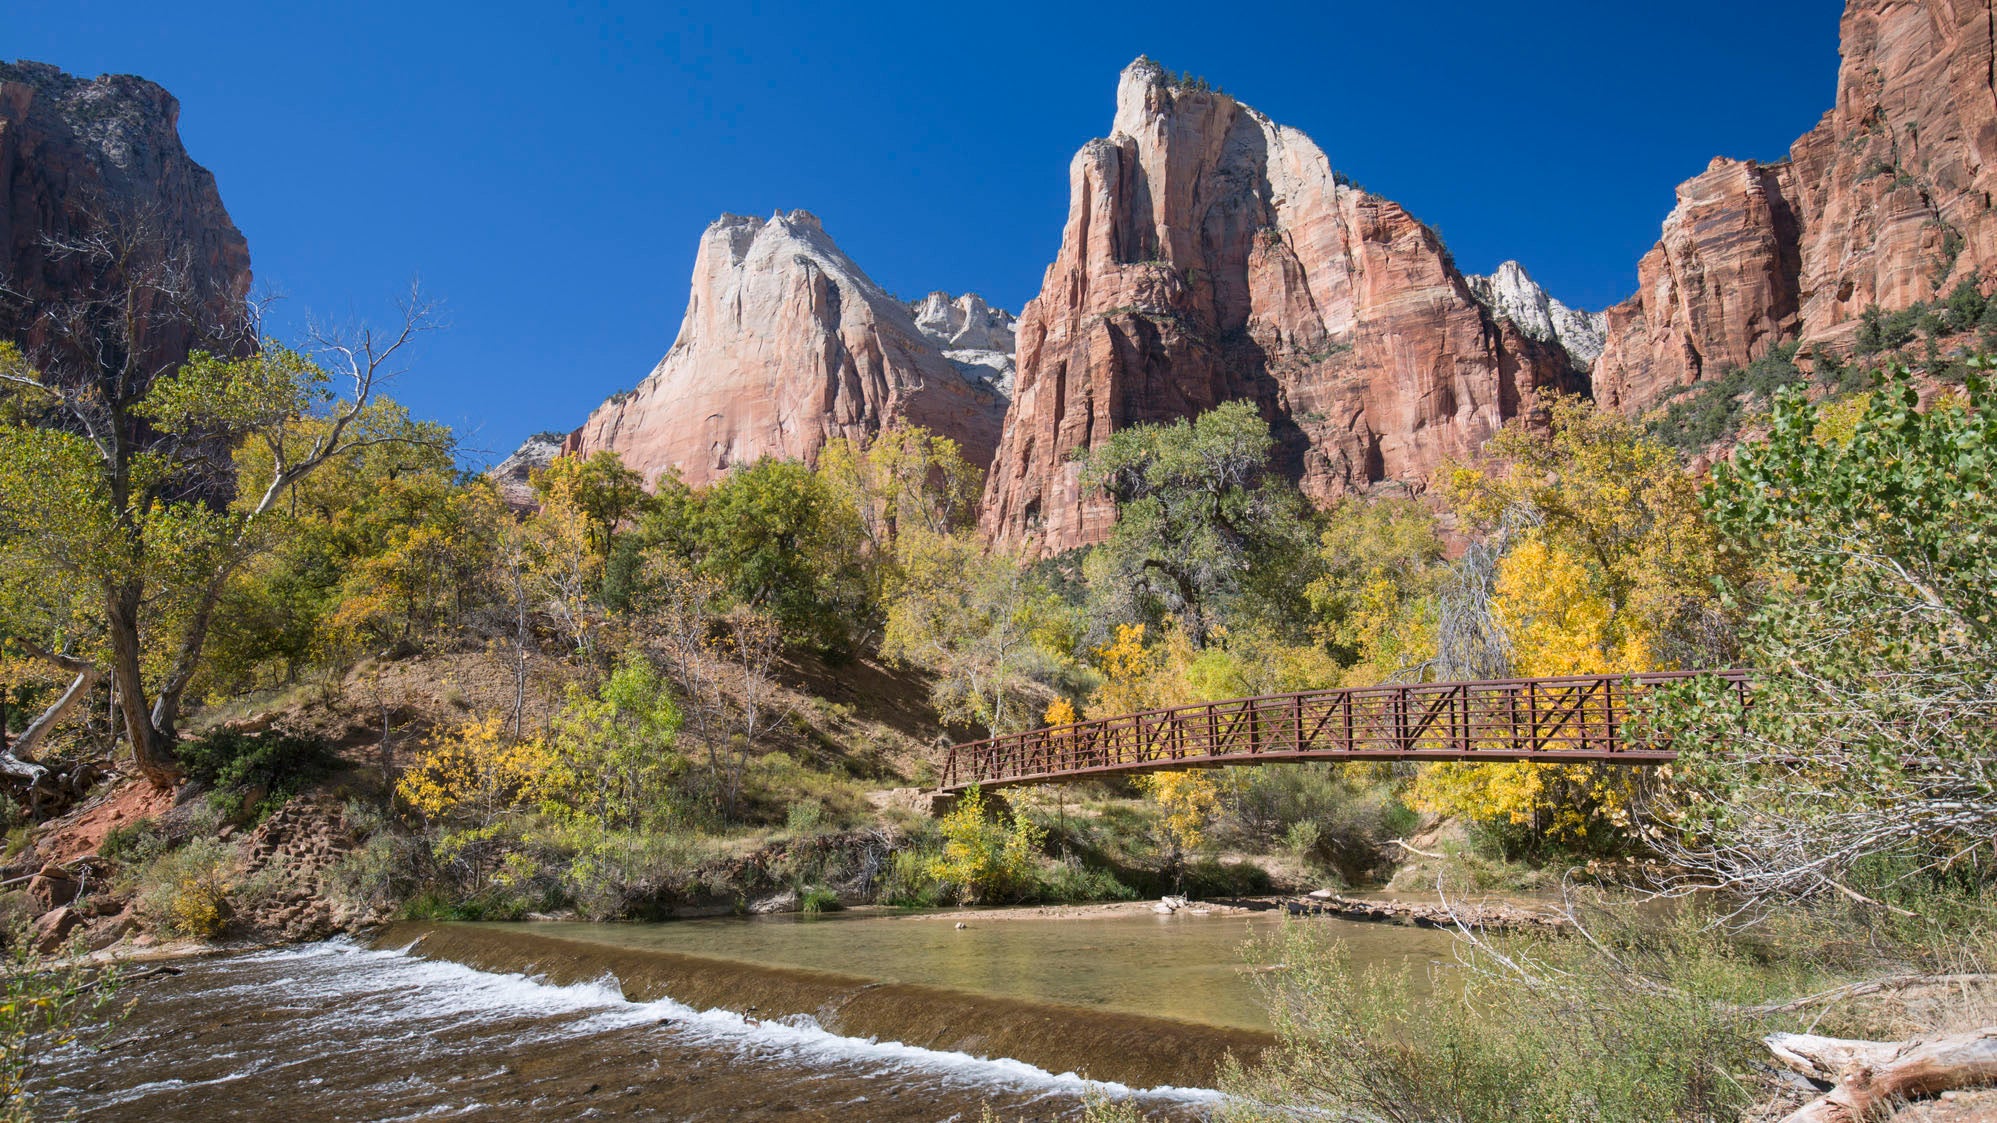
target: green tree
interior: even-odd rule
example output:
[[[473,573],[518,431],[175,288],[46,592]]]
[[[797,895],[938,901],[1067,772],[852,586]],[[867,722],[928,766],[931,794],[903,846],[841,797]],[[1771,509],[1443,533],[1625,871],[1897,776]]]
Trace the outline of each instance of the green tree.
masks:
[[[531,476],[534,490],[544,500],[559,487],[566,483],[568,499],[579,507],[587,521],[590,544],[600,558],[610,556],[617,530],[627,521],[641,516],[651,503],[642,476],[624,465],[618,453],[603,449],[587,458],[560,457]]]
[[[1847,438],[1824,431],[1818,408],[1798,392],[1778,397],[1769,435],[1717,468],[1705,501],[1729,548],[1750,560],[1772,588],[1748,627],[1747,654],[1757,673],[1750,707],[1715,682],[1688,689],[1661,717],[1687,754],[1688,782],[1680,799],[1665,807],[1661,837],[1674,859],[1703,878],[1755,895],[1854,895],[1854,882],[1988,881],[1997,867],[1990,840],[1997,837],[1997,709],[1990,692],[1997,673],[1997,398],[1976,358],[1962,393],[1923,410],[1905,367],[1895,367]]]
[[[1192,420],[1166,425],[1142,424],[1121,430],[1083,459],[1084,485],[1100,491],[1114,501],[1118,515],[1109,539],[1088,557],[1085,572],[1095,613],[1102,624],[1176,616],[1194,647],[1205,647],[1230,612],[1285,599],[1282,590],[1302,587],[1298,575],[1308,554],[1309,509],[1295,487],[1269,471],[1274,440],[1252,402],[1224,403]]]
[[[921,667],[934,673],[930,694],[944,723],[955,725],[980,724],[997,734],[1028,727],[1052,695],[1049,684],[1063,672],[1058,654],[1067,615],[1066,606],[1035,571],[1007,554],[986,551],[972,535],[911,531],[904,534],[901,581],[889,603],[881,647],[883,658],[900,665]]]
[[[696,569],[720,581],[731,599],[775,618],[787,639],[836,650],[852,642],[851,623],[865,618],[867,599],[859,531],[848,510],[834,500],[825,482],[804,463],[767,458],[736,470],[701,492],[661,495],[658,507],[645,521],[642,542],[681,553]]]
[[[388,366],[424,326],[422,306],[410,304],[398,332],[320,341],[322,356],[340,369],[343,394],[335,394],[333,373],[300,353],[271,343],[247,358],[227,358],[198,352],[176,370],[157,376],[121,360],[38,368],[13,348],[0,353],[0,384],[9,389],[15,422],[0,432],[0,544],[10,564],[50,575],[52,588],[84,593],[89,603],[77,605],[100,637],[91,658],[108,666],[138,769],[155,784],[170,785],[181,775],[172,750],[184,697],[198,670],[218,607],[232,579],[247,561],[270,546],[277,521],[271,515],[297,484],[327,464],[367,444],[421,439],[420,434],[381,428],[372,400]],[[267,452],[267,475],[235,475],[229,454],[249,443]]]
[[[576,688],[554,722],[550,743],[555,760],[542,789],[544,806],[551,814],[614,829],[637,830],[660,822],[668,826],[681,809],[674,784],[686,767],[675,747],[683,718],[662,677],[649,661],[636,655],[625,657],[592,697]]]

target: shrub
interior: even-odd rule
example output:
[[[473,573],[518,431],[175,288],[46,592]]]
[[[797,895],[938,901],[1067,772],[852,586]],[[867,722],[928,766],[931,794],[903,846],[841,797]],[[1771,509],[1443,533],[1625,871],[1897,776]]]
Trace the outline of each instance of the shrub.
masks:
[[[262,818],[337,767],[341,762],[323,739],[271,731],[251,733],[222,728],[181,744],[176,751],[191,778],[213,786],[212,800],[226,815]]]
[[[0,1122],[27,1123],[38,1117],[36,1099],[27,1090],[34,1063],[50,1049],[74,1046],[93,1021],[116,1022],[128,1008],[111,1005],[122,982],[120,968],[92,963],[80,955],[44,956],[33,951],[26,940],[14,939],[0,967]]]
[[[1466,964],[1443,968],[1431,986],[1401,970],[1356,970],[1346,946],[1320,926],[1293,921],[1253,952],[1280,1041],[1255,1070],[1235,1069],[1224,1082],[1240,1096],[1222,1109],[1221,1119],[1238,1122],[1315,1117],[1477,1123],[1530,1119],[1653,1120],[1731,1120],[1753,1100],[1750,1077],[1761,1059],[1756,1037],[1769,1027],[1739,1008],[1782,991],[1796,976],[1758,964],[1693,910],[1666,924],[1638,924],[1625,913],[1593,930],[1614,959],[1581,940],[1495,942],[1494,951],[1465,948]],[[1651,985],[1632,984],[1633,972]]]
[[[942,903],[944,890],[931,872],[935,856],[922,851],[905,849],[894,852],[877,892],[878,899],[886,904],[912,908],[933,907]]]
[[[1137,891],[1120,880],[1110,871],[1085,865],[1078,857],[1070,856],[1053,864],[1043,875],[1039,893],[1040,899],[1052,902],[1074,902],[1136,899]]]
[[[186,937],[211,938],[222,934],[232,914],[230,896],[241,861],[235,848],[216,839],[201,838],[155,857],[134,874],[135,904],[140,916],[152,927]]]
[[[1020,814],[1013,814],[1008,824],[988,814],[988,805],[980,790],[973,786],[939,825],[944,841],[941,853],[931,860],[930,876],[954,889],[958,899],[966,903],[1005,903],[1029,898],[1037,888],[1036,871],[1045,832]]]

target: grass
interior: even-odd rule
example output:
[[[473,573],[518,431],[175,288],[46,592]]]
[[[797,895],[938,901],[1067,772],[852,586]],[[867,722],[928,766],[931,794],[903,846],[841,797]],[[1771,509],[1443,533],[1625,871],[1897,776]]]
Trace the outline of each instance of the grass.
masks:
[[[1474,1123],[1535,1119],[1656,1120],[1728,1120],[1767,1095],[1759,1037],[1775,1029],[1796,1027],[1816,1012],[1772,1013],[1756,1007],[1809,992],[1828,981],[1813,954],[1815,938],[1792,930],[1774,942],[1731,935],[1702,910],[1688,907],[1664,918],[1642,917],[1627,905],[1605,906],[1591,917],[1594,940],[1506,940],[1471,948],[1420,986],[1407,970],[1357,969],[1347,950],[1321,926],[1293,922],[1252,954],[1277,1024],[1280,1047],[1255,1069],[1236,1068],[1225,1082],[1240,1098],[1220,1113],[1234,1122],[1295,1118],[1295,1112],[1396,1121],[1448,1119]],[[1834,1017],[1818,1027],[1832,1032]]]

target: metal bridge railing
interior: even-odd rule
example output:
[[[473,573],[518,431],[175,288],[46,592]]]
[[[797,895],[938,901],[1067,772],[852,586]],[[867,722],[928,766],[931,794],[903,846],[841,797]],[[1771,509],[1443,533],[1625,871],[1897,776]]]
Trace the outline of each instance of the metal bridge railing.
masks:
[[[1670,746],[1630,725],[1642,698],[1659,687],[1704,674],[1725,679],[1746,699],[1748,673],[1726,670],[1412,684],[1312,691],[1175,707],[1007,735],[951,747],[945,758],[939,789],[946,791],[1161,769],[1314,759],[1605,761],[1632,764],[1660,763],[1676,758]]]

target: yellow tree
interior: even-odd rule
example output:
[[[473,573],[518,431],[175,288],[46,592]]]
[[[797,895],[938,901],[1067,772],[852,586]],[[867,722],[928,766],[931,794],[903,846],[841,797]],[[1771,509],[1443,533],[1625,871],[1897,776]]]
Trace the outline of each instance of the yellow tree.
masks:
[[[594,654],[597,617],[596,598],[602,582],[604,559],[598,548],[582,482],[574,474],[560,473],[546,480],[541,506],[528,523],[531,542],[525,582],[547,615],[556,622],[577,655],[586,659]]]
[[[600,559],[608,556],[616,532],[621,525],[645,512],[649,499],[642,476],[624,465],[618,453],[604,449],[586,458],[562,456],[531,475],[532,486],[544,503],[552,501],[556,494],[580,515],[589,545]]]
[[[1531,676],[1635,672],[1730,660],[1732,625],[1714,593],[1715,579],[1733,571],[1698,503],[1698,487],[1669,448],[1650,438],[1633,422],[1577,399],[1561,398],[1547,402],[1549,425],[1538,430],[1515,422],[1489,444],[1490,467],[1455,469],[1449,491],[1460,518],[1508,547],[1497,564],[1490,609],[1508,642],[1514,671]],[[1596,766],[1514,764],[1443,764],[1424,767],[1409,796],[1416,808],[1502,825],[1519,837],[1568,844],[1608,841],[1626,822],[1633,775]]]

